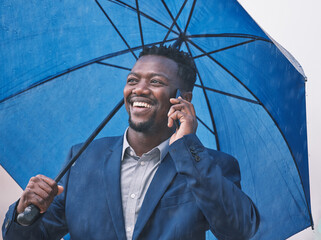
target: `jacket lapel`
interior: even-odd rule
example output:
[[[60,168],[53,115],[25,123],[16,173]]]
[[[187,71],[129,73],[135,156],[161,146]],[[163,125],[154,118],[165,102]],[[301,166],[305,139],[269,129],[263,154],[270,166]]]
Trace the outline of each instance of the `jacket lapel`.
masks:
[[[136,223],[133,235],[133,240],[138,239],[139,236],[150,217],[167,188],[176,174],[176,169],[174,165],[173,161],[170,156],[168,153],[160,165],[150,185],[146,194],[139,214]]]
[[[119,240],[126,239],[123,214],[121,194],[120,179],[121,156],[122,148],[122,136],[119,139],[112,143],[110,143],[110,153],[106,156],[104,164],[104,182],[106,191],[106,195],[109,208],[113,224],[116,231],[117,236]]]

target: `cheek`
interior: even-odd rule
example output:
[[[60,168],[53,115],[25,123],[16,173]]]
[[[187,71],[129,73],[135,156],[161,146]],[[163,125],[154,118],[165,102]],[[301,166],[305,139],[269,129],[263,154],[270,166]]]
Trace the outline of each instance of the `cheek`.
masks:
[[[130,90],[128,86],[126,84],[123,90],[124,98],[126,98],[130,92]]]
[[[162,101],[162,107],[163,111],[164,111],[168,112],[172,104],[171,104],[169,100],[170,98],[170,96],[164,95],[161,101]]]
[[[124,97],[124,101],[127,112],[129,112],[129,105],[127,101],[127,97],[130,95],[131,91],[131,89],[126,85],[124,88],[123,93]]]

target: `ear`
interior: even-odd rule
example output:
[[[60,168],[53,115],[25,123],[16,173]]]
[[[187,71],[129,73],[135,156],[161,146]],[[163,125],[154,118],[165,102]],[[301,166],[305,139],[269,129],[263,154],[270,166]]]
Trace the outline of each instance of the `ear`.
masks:
[[[192,92],[190,91],[186,92],[181,93],[183,99],[187,100],[187,101],[191,102],[192,98]]]

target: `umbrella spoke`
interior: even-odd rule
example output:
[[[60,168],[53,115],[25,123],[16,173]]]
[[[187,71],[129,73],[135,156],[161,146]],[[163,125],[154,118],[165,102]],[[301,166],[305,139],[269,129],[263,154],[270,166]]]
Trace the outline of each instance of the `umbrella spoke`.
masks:
[[[218,61],[215,58],[208,54],[200,47],[192,41],[188,39],[187,40],[188,42],[205,54],[213,61],[216,63],[229,74],[243,86],[257,101],[263,108],[270,117],[271,119],[274,123],[281,135],[289,151],[297,169],[300,180],[303,186],[302,178],[292,150],[290,146],[288,141],[285,136],[279,125],[268,109],[266,108],[258,98],[249,88],[245,86],[245,84],[230,71]],[[203,90],[206,97],[207,102],[208,101],[205,89],[203,88],[204,86],[203,82],[201,80],[199,73],[198,74]],[[306,198],[306,203],[308,207],[308,204],[307,200]],[[214,127],[215,132],[217,132],[215,128]],[[215,137],[219,137],[216,134]],[[211,115],[212,117],[212,112]]]
[[[202,79],[197,68],[196,67],[196,72],[202,86],[203,86],[202,90],[203,90],[204,95],[208,109],[212,124],[213,128],[215,133],[217,133],[217,130],[213,113],[208,97],[205,89],[204,86]],[[220,145],[219,141],[218,134],[214,134],[216,141],[217,150],[220,151]],[[188,51],[191,56],[192,56],[192,54],[190,48],[188,44],[185,39],[185,43]]]
[[[144,47],[144,42],[142,28],[140,14],[138,0],[136,0],[137,15],[139,26],[140,33],[142,45],[143,49]]]
[[[140,15],[145,17],[146,18],[163,27],[178,35],[179,35],[179,33],[173,30],[170,30],[170,28],[164,24],[160,22],[154,18],[149,15],[145,13],[140,10],[138,10],[135,8],[120,0],[109,0],[109,1],[124,7],[126,7],[131,10],[139,12]]]
[[[187,29],[189,25],[192,15],[193,14],[196,2],[196,0],[193,1],[193,2],[189,16],[184,30],[184,34],[186,34]]]
[[[121,38],[125,44],[131,52],[137,61],[138,58],[137,57],[127,42],[123,36],[112,21],[106,12],[103,8],[98,1],[99,0],[95,0],[96,3],[104,14],[108,20],[112,25],[113,27]]]
[[[271,40],[257,36],[248,34],[232,33],[223,33],[221,34],[200,34],[186,35],[187,38],[203,38],[218,37],[235,38],[248,38],[252,39],[259,40],[271,43],[273,44],[273,42]]]
[[[114,57],[131,52],[137,50],[142,49],[142,46],[136,46],[138,47],[134,47],[131,49],[127,49],[116,52],[115,52],[98,57],[87,61],[76,65],[65,70],[52,75],[38,81],[26,88],[13,94],[12,94],[5,98],[0,100],[0,104],[10,99],[30,90],[43,84],[55,79],[64,75],[80,69],[88,66],[95,63],[99,63],[101,64],[108,65],[106,64],[101,62],[101,61]],[[144,45],[146,46],[150,46],[159,44],[163,43],[163,41],[159,41],[161,42],[157,42]],[[170,42],[176,39],[169,39],[165,42]],[[124,69],[127,70],[127,68]]]
[[[199,50],[218,65],[224,70],[238,82],[256,99],[259,103],[261,103],[257,96],[245,85],[242,81],[229,70],[221,63],[208,53],[192,41],[188,39],[187,40],[187,41]]]
[[[95,62],[99,64],[108,66],[117,68],[130,71],[132,69],[124,67],[112,64],[106,63],[99,61],[97,62]]]
[[[257,40],[254,39],[247,41],[236,44],[223,48],[209,52],[208,52],[205,54],[201,54],[193,57],[194,59],[206,56],[210,54],[216,53],[222,51],[236,47],[246,44],[256,41]]]
[[[56,175],[63,161],[67,146],[83,141],[95,123],[104,117],[102,110],[107,108],[110,116],[115,115],[98,135],[102,137],[122,134],[128,125],[122,96],[123,82],[138,58],[141,49],[155,45],[171,47],[189,53],[196,64],[196,81],[194,85],[193,100],[198,126],[197,135],[204,146],[233,155],[239,162],[242,178],[243,191],[252,199],[263,220],[254,239],[284,239],[308,226],[313,225],[310,200],[306,124],[305,75],[299,63],[281,46],[276,42],[259,26],[236,0],[176,0],[95,0],[72,3],[56,1],[49,6],[41,1],[26,1],[23,8],[19,7],[19,1],[13,1],[3,7],[3,45],[0,51],[6,65],[3,69],[0,87],[0,120],[1,124],[0,161],[19,184],[26,185],[27,177],[39,171],[50,177]],[[205,238],[214,239],[213,235],[208,231]],[[270,193],[280,193],[276,199]],[[72,126],[77,126],[79,130],[73,131]],[[93,139],[92,134],[85,145]],[[274,222],[276,216],[281,224]]]
[[[194,86],[204,89],[208,90],[224,95],[232,97],[238,99],[246,101],[252,103],[261,105],[263,104],[259,102],[254,100],[243,97],[229,93],[222,91],[207,87],[196,84],[194,84]]]
[[[187,2],[187,0],[185,0],[180,9],[178,13],[175,18],[175,20],[167,5],[164,1],[165,0],[162,0],[162,2],[167,11],[171,18],[173,22],[165,37],[164,38],[163,42],[165,42],[168,36],[172,30],[172,29],[174,26],[175,25],[179,31],[181,34],[182,32],[180,28],[177,23],[177,20],[185,6]]]
[[[209,128],[211,127],[207,126],[207,124],[203,121],[197,116],[196,115],[197,120],[206,128],[214,135],[216,135],[216,133],[211,129]]]

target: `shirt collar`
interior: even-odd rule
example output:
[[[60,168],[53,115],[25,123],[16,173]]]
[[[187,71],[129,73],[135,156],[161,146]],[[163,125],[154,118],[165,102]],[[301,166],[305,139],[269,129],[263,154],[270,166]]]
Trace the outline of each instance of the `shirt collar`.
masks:
[[[168,152],[169,146],[170,137],[168,139],[164,141],[157,146],[151,150],[148,152],[150,152],[157,148],[160,152],[160,161],[162,161],[165,157]],[[123,161],[127,148],[130,148],[134,153],[134,151],[130,145],[129,144],[127,140],[127,134],[128,128],[127,128],[124,135],[123,136],[123,144],[121,160]]]

